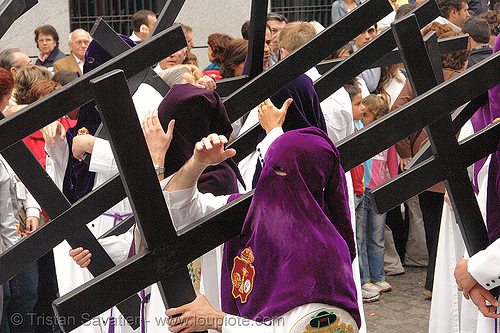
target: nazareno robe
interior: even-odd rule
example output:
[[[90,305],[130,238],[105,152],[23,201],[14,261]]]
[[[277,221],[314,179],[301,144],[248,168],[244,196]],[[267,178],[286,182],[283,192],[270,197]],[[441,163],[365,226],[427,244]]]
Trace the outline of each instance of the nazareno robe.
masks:
[[[270,147],[265,156],[264,166],[240,235],[225,243],[222,271],[221,288],[222,310],[227,313],[259,321],[265,321],[278,317],[299,306],[311,303],[329,304],[345,310],[361,325],[352,270],[352,261],[355,256],[355,242],[351,224],[345,175],[340,164],[338,151],[325,133],[317,128],[311,127],[285,132]],[[287,175],[277,175],[276,170],[283,171]]]
[[[221,134],[229,138],[232,128],[224,106],[220,98],[216,92],[197,87],[191,84],[179,84],[172,87],[158,107],[158,117],[165,132],[171,119],[175,119],[175,124],[173,138],[165,157],[165,177],[178,171],[192,155],[197,142],[203,138],[213,133]],[[231,158],[218,165],[208,167],[198,180],[198,188],[200,192],[218,195],[230,194],[238,191],[237,180],[241,178],[237,166]]]
[[[491,243],[500,237],[500,166],[500,152],[498,150],[491,155],[488,176],[486,214],[486,222],[488,231],[488,235]],[[500,84],[488,90],[489,102],[475,113],[471,118],[471,122],[475,132],[480,130],[493,123],[496,118],[500,117]],[[474,164],[474,180],[477,180],[477,174],[486,161],[486,157]],[[493,52],[500,50],[500,40],[497,40],[494,45]]]
[[[95,173],[89,171],[89,165],[86,163],[77,159],[70,153],[69,161],[66,170],[63,186],[63,193],[72,204],[91,191],[94,185]],[[81,128],[85,127],[91,135],[95,134],[101,122],[100,116],[96,108],[96,102],[92,101],[82,106],[79,110],[77,124],[73,127],[67,130],[66,136],[70,152],[72,151],[72,143],[73,139]],[[84,74],[91,71],[112,58],[112,56],[99,45],[94,39],[89,45],[85,55],[85,61],[83,69]],[[126,36],[120,35],[121,38],[131,46],[137,45]]]

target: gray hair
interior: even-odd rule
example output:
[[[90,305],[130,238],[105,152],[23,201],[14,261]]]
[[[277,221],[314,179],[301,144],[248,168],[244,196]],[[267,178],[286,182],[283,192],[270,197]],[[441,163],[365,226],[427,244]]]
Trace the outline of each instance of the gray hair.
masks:
[[[171,87],[176,84],[182,84],[187,83],[184,76],[186,74],[192,75],[191,71],[187,66],[179,65],[161,71],[157,74]]]
[[[17,63],[17,59],[14,55],[14,53],[19,52],[21,52],[21,50],[17,48],[9,48],[0,52],[0,67],[5,69],[10,72],[11,68],[13,67],[17,67],[20,65]]]

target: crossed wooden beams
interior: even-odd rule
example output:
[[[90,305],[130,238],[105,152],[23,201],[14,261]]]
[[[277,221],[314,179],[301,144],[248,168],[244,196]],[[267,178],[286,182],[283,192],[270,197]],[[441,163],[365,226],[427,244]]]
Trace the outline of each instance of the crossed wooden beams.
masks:
[[[83,212],[99,214],[112,206],[103,204],[102,195],[106,192],[107,199],[120,201],[124,196],[124,192],[128,194],[147,245],[148,249],[60,299],[55,304],[59,315],[66,317],[77,317],[84,312],[94,315],[101,313],[115,304],[154,282],[160,281],[165,301],[169,307],[189,301],[193,296],[192,289],[185,277],[185,265],[197,257],[238,233],[251,197],[250,193],[217,212],[199,221],[189,230],[174,232],[168,214],[164,208],[153,210],[154,216],[142,209],[142,202],[135,192],[149,190],[154,198],[160,195],[151,165],[143,167],[139,164],[150,160],[142,138],[139,134],[140,148],[133,159],[127,159],[118,141],[115,118],[127,123],[135,121],[133,133],[129,138],[140,132],[133,107],[122,105],[126,111],[118,116],[108,100],[101,93],[110,89],[124,94],[127,89],[124,78],[136,74],[131,63],[147,60],[149,66],[175,51],[173,47],[155,57],[151,43],[146,43],[128,51],[62,89],[52,97],[36,102],[18,115],[0,122],[0,149],[4,149],[35,130],[25,122],[33,118],[29,111],[48,106],[55,100],[61,102],[76,92],[70,89],[79,84],[88,100],[81,99],[74,103],[63,103],[63,110],[49,111],[47,119],[38,118],[40,124],[45,125],[64,114],[89,100],[92,94],[88,82],[113,69],[124,68],[124,73],[113,72],[94,81],[103,117],[112,137],[113,147],[124,181],[123,187],[118,176],[114,178],[58,216],[34,234],[21,242],[13,249],[0,258],[0,266],[14,258],[15,250],[23,249],[38,252],[20,264],[11,263],[6,273],[0,276],[4,280],[47,251],[71,233],[83,227],[89,220],[80,218]],[[305,46],[268,71],[259,75],[229,97],[226,101],[226,106],[233,117],[243,114],[318,62],[368,27],[389,11],[386,1],[371,0],[319,35],[311,43],[312,49],[323,51],[315,57],[310,56]],[[378,133],[402,118],[398,115],[413,112],[411,118],[415,121],[422,113],[420,101],[435,101],[434,97],[447,92],[448,87],[460,78],[462,83],[487,71],[489,80],[482,80],[480,87],[466,96],[473,96],[498,84],[494,69],[497,61],[495,56],[482,65],[432,90],[433,94],[423,94],[376,126],[370,126],[339,145],[339,150],[343,151],[343,165],[347,169],[360,163],[417,130],[428,124],[426,120],[421,119],[393,135],[375,144],[370,140],[371,150],[362,150],[353,156],[345,153],[352,144],[359,148],[368,142],[367,133]],[[432,111],[428,119],[434,121],[444,114],[441,102],[438,109]],[[129,174],[134,170],[145,170],[140,176],[135,172],[134,176],[144,180],[137,185]],[[342,25],[351,28],[361,21],[363,16],[365,23],[356,30],[344,31]],[[158,236],[150,232],[151,225],[157,227],[160,222],[162,231]],[[465,94],[460,94],[462,98],[447,102],[463,101],[452,109],[468,101]],[[284,68],[296,64],[297,71],[291,74]],[[65,328],[69,330],[83,323],[82,319]],[[62,225],[70,218],[74,230],[68,231],[68,225]],[[147,53],[145,59],[139,56],[139,49]],[[166,34],[161,33],[152,40],[157,41]],[[364,67],[357,65],[355,70],[361,72]],[[177,41],[184,40],[184,35],[176,37]],[[432,8],[428,3],[419,8]],[[346,40],[333,38],[342,35]],[[254,97],[249,92],[260,92]],[[49,244],[40,244],[43,238]],[[56,232],[48,237],[49,230]],[[238,106],[246,104],[246,110]]]

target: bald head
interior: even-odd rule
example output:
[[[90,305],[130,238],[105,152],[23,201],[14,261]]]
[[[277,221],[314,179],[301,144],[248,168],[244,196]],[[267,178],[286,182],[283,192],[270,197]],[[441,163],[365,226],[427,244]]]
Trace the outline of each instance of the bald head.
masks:
[[[85,54],[89,44],[91,43],[91,38],[88,32],[82,29],[77,29],[70,33],[68,45],[72,53],[80,60],[84,61]]]

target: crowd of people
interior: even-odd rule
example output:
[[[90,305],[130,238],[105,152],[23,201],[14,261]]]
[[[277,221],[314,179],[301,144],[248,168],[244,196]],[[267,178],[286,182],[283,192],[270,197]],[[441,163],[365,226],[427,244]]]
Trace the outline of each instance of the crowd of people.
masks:
[[[201,292],[193,303],[166,310],[156,284],[141,291],[140,332],[215,330],[221,332],[367,332],[362,303],[374,302],[392,289],[385,276],[404,274],[404,265],[427,266],[427,277],[423,293],[432,299],[430,331],[493,332],[498,302],[489,291],[500,283],[496,252],[497,240],[498,159],[495,155],[474,165],[473,181],[493,245],[469,259],[459,237],[449,238],[450,231],[458,234],[443,183],[437,184],[388,213],[377,214],[368,192],[398,174],[429,139],[423,129],[345,173],[334,144],[412,100],[415,96],[402,63],[367,69],[320,103],[313,84],[321,75],[314,67],[232,124],[216,89],[218,80],[245,75],[250,21],[243,22],[240,39],[221,32],[210,34],[207,41],[208,65],[201,69],[193,52],[193,28],[181,23],[187,46],[154,65],[155,72],[171,87],[166,96],[145,82],[131,96],[175,227],[179,230],[252,189],[256,189],[240,235],[188,265],[194,287]],[[0,51],[0,109],[6,118],[113,58],[83,28],[72,31],[68,37],[69,56],[59,50],[59,35],[52,25],[43,25],[33,30],[39,54],[34,61],[20,49],[11,48]],[[119,172],[109,142],[99,136],[100,116],[93,101],[26,137],[24,141],[71,204],[79,200]],[[59,330],[54,320],[36,320],[37,316],[52,316],[51,302],[93,278],[87,269],[93,255],[84,247],[72,248],[65,241],[0,287],[0,332],[50,332]],[[469,48],[440,56],[445,81],[487,58],[500,47],[497,41],[500,19],[500,7],[491,1],[488,7],[463,0],[437,0],[442,15],[422,29],[422,37],[434,30],[438,39],[468,34]],[[1,253],[45,224],[47,216],[4,159],[0,157],[0,197],[4,204],[0,214]],[[268,13],[262,65],[263,72],[307,43],[324,28],[317,22],[290,22],[282,14]],[[116,264],[126,260],[145,248],[136,225],[121,235],[98,238],[133,213],[127,198],[87,225]],[[395,10],[328,58],[347,58],[375,38],[379,33],[420,4],[389,0]],[[118,309],[114,307],[74,332],[133,332]],[[483,129],[497,119],[498,86],[489,92],[489,103],[481,108],[460,133],[461,138]],[[132,16],[130,36],[119,36],[132,47],[147,39],[157,20],[155,13],[143,9]],[[237,152],[223,147],[259,122],[262,127],[255,151],[236,163],[232,158]],[[362,3],[356,0],[336,0],[332,5],[332,18],[335,22]],[[456,317],[444,312],[444,303],[455,298]],[[476,315],[461,319],[460,310],[469,306]],[[454,275],[457,283],[442,288]],[[23,320],[13,321],[18,313]]]

